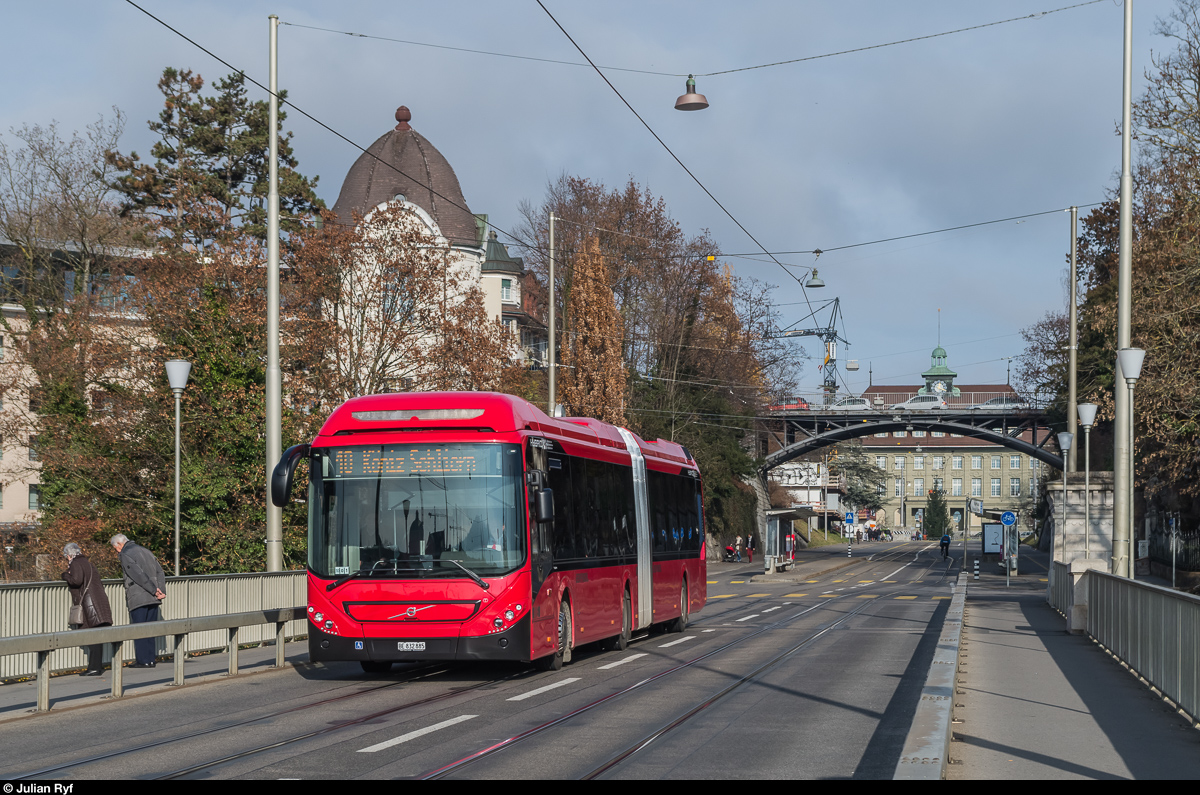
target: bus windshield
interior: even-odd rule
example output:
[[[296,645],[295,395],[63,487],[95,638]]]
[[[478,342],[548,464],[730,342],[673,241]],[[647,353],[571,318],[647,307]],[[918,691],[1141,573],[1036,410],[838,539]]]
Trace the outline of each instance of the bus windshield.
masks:
[[[510,444],[445,444],[427,443],[317,448],[313,451],[310,497],[309,567],[318,577],[403,578],[467,578],[462,566],[479,576],[496,576],[513,571],[525,561],[522,460],[520,447]]]

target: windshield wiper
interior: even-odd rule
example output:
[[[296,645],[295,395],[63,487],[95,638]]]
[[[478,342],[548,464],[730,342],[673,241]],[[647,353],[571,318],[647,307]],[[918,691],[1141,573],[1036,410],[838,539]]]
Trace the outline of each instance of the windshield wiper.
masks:
[[[344,576],[334,581],[325,587],[327,592],[331,591],[348,581],[357,577],[363,576],[367,576],[380,571],[384,572],[397,573],[401,571],[421,571],[425,569],[411,567],[399,568],[395,566],[384,568],[377,568],[378,563],[385,561],[377,561],[375,566],[369,569],[360,569],[350,574]]]
[[[452,559],[442,559],[442,562],[449,562],[456,566],[469,576],[478,586],[485,590],[490,590],[490,584],[484,581],[480,576],[457,561]]]

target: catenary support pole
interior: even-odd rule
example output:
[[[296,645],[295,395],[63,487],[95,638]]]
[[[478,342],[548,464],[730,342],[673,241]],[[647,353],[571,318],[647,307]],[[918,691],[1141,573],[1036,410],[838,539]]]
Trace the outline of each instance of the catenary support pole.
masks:
[[[269,15],[269,171],[268,216],[267,332],[268,344],[266,378],[266,407],[265,494],[269,495],[271,474],[282,454],[281,431],[281,378],[279,356],[279,308],[280,272],[279,257],[278,124],[277,39],[278,16]],[[266,571],[281,571],[283,567],[282,542],[282,510],[266,499]]]

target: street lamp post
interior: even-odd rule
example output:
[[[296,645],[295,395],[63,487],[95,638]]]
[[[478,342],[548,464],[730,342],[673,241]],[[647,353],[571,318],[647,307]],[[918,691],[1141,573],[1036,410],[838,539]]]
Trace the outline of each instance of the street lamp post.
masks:
[[[1063,548],[1067,550],[1066,523],[1067,481],[1067,473],[1066,462],[1068,455],[1070,455],[1074,437],[1073,433],[1067,432],[1062,432],[1057,434],[1057,439],[1064,463],[1062,470],[1062,538]]]
[[[1091,532],[1090,515],[1090,430],[1094,422],[1098,407],[1091,403],[1084,403],[1077,406],[1079,422],[1083,426],[1085,438],[1085,454],[1084,458],[1085,470],[1085,558],[1090,558],[1090,536]]]
[[[165,364],[168,380],[175,397],[175,472],[174,495],[174,575],[179,577],[180,571],[180,430],[181,397],[189,379],[191,364],[188,360],[168,360]]]
[[[1128,577],[1134,578],[1135,574],[1133,562],[1135,552],[1133,548],[1134,530],[1134,419],[1134,390],[1136,382],[1139,378],[1146,352],[1142,349],[1126,347],[1118,350],[1118,360],[1119,370],[1126,382],[1128,391],[1127,406],[1127,457],[1124,463],[1127,473],[1124,496],[1127,515],[1125,521],[1128,532],[1126,538],[1128,546]]]

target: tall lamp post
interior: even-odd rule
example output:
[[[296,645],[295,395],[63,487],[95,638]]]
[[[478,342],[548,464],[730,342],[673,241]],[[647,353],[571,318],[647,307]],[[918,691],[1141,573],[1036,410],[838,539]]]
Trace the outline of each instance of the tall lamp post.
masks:
[[[1090,513],[1090,429],[1094,423],[1098,408],[1096,404],[1084,403],[1077,406],[1079,421],[1084,430],[1085,440],[1085,453],[1084,457],[1085,471],[1085,558],[1090,558],[1090,536],[1091,532]]]
[[[1123,463],[1127,474],[1124,495],[1127,514],[1125,522],[1128,532],[1126,536],[1128,569],[1126,576],[1133,578],[1135,573],[1133,564],[1134,558],[1133,540],[1134,536],[1134,447],[1133,443],[1134,433],[1134,390],[1136,382],[1139,378],[1146,352],[1142,349],[1125,347],[1118,351],[1118,360],[1119,370],[1126,382],[1128,390],[1127,431],[1126,447],[1128,456]]]
[[[175,472],[174,495],[174,575],[179,577],[180,571],[180,416],[181,397],[189,378],[191,365],[189,361],[176,359],[165,362],[165,367],[170,387],[175,395]]]
[[[1062,432],[1057,434],[1057,439],[1064,463],[1062,470],[1062,488],[1063,492],[1062,497],[1062,536],[1063,550],[1067,549],[1066,526],[1067,479],[1067,469],[1066,464],[1067,458],[1071,453],[1074,437],[1073,433],[1067,432]]]

